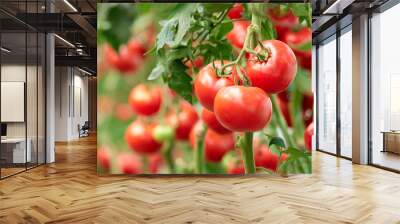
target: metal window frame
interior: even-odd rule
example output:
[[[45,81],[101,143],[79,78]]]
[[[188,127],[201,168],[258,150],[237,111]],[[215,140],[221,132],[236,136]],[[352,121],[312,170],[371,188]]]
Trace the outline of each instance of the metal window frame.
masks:
[[[352,161],[352,158],[342,155],[341,148],[341,128],[342,130],[341,123],[340,106],[341,102],[340,85],[341,78],[340,51],[340,41],[341,43],[340,37],[346,33],[346,32],[350,32],[348,27],[352,25],[352,23],[346,25],[346,26],[340,28],[339,23],[336,23],[336,32],[319,41],[316,45],[316,61],[315,59],[316,67],[316,118],[316,151],[322,152],[331,155],[348,160]],[[336,61],[335,59],[336,67],[336,149],[335,153],[330,152],[320,148],[319,139],[319,96],[320,92],[319,85],[319,55],[318,50],[321,43],[326,41],[330,42],[331,41],[336,41]],[[336,37],[329,41],[327,40],[333,37],[332,36]]]

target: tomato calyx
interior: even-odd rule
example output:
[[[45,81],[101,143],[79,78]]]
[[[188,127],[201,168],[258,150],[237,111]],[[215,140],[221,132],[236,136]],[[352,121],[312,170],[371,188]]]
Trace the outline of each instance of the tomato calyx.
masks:
[[[252,50],[252,54],[255,54],[257,58],[258,62],[268,62],[269,59],[271,55],[271,51],[270,49],[265,47],[262,43],[262,42],[259,41],[260,50],[256,51]]]
[[[212,64],[213,68],[216,72],[217,77],[221,78],[225,78],[231,76],[231,75],[233,71],[232,67],[234,64],[234,62],[230,63],[228,63],[224,64],[224,61],[221,61],[221,63],[222,67],[215,64],[215,61],[213,61]]]

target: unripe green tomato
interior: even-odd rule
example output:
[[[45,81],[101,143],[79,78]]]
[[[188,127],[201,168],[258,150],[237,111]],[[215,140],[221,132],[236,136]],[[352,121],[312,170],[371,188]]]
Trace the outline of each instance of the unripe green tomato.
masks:
[[[157,141],[162,142],[174,138],[174,131],[172,127],[165,125],[157,125],[153,131],[153,136]]]

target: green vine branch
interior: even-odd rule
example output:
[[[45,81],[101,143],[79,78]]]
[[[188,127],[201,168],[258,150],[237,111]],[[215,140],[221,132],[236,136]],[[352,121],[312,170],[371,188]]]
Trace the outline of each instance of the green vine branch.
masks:
[[[195,156],[196,168],[195,166],[196,173],[200,174],[204,172],[205,161],[204,158],[204,139],[206,131],[206,127],[203,126],[202,130],[196,137]]]
[[[175,163],[173,156],[174,141],[173,139],[172,139],[167,142],[167,146],[163,149],[162,153],[167,165],[168,169],[171,172],[169,173],[174,173],[176,172],[176,168]]]
[[[274,94],[271,94],[270,97],[273,109],[273,114],[276,119],[277,124],[282,132],[283,136],[285,139],[289,147],[295,147],[295,145],[294,141],[288,131],[288,127],[282,113],[279,108],[279,106],[277,102],[276,97]]]

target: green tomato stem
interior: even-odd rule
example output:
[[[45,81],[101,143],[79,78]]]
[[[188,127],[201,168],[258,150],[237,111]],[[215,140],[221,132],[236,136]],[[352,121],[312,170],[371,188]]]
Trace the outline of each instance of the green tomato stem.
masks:
[[[175,164],[175,160],[174,162],[173,156],[174,140],[172,139],[168,141],[167,144],[166,148],[162,151],[164,159],[165,159],[168,169],[170,173],[176,173]]]
[[[288,132],[288,127],[281,111],[279,108],[279,107],[276,100],[276,96],[273,94],[271,94],[270,97],[273,109],[273,114],[276,119],[277,124],[282,132],[283,135],[289,147],[295,147],[295,145],[291,135]]]
[[[253,150],[253,133],[251,132],[246,132],[243,139],[242,140],[241,148],[243,160],[244,160],[245,170],[247,174],[254,174],[256,171],[255,163],[254,159]]]
[[[195,154],[196,168],[196,173],[201,174],[203,173],[204,168],[205,164],[204,153],[204,138],[206,130],[206,128],[204,128],[204,130],[197,136],[196,137],[196,145]]]
[[[250,52],[254,53],[253,49],[255,48],[257,42],[261,40],[261,19],[259,15],[255,12],[255,9],[253,9],[251,23],[247,30],[244,45],[235,61],[232,62],[225,65],[221,68],[222,74],[224,70],[224,69],[231,66],[238,65],[243,57],[244,57],[246,52]],[[247,81],[240,71],[238,71],[239,78],[244,82],[242,83],[247,83]],[[262,7],[262,5],[260,4],[253,4],[255,5],[251,7]]]
[[[302,137],[304,134],[304,129],[305,129],[303,121],[302,114],[297,111],[302,111],[302,106],[303,98],[302,94],[299,90],[295,89],[296,90],[292,91],[291,100],[289,106],[291,118],[293,125],[293,135],[295,139],[303,139]],[[299,141],[295,142],[298,143],[298,142]]]
[[[149,163],[147,155],[143,155],[142,158],[142,165],[143,173],[148,173],[149,171]]]
[[[263,7],[261,3],[260,5],[259,3],[257,4],[252,4],[251,6],[252,16],[251,25],[255,35],[252,36],[250,40],[250,46],[245,46],[247,47],[251,47],[249,48],[254,49],[259,41],[261,41],[261,23],[262,19],[256,12],[258,9]]]

